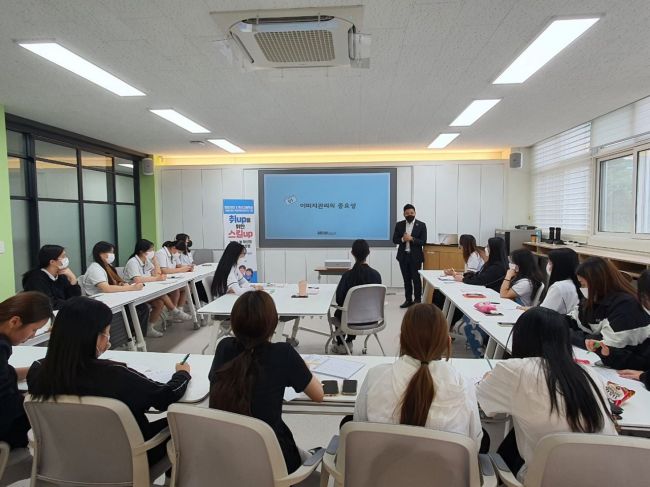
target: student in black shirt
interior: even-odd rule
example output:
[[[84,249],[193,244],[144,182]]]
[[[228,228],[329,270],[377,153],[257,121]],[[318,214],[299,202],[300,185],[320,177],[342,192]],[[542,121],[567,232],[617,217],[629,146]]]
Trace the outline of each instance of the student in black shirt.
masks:
[[[49,299],[45,295],[35,292],[24,292],[16,295],[0,303],[0,441],[7,442],[12,449],[26,447],[28,442],[27,436],[30,426],[23,408],[23,395],[19,392],[17,382],[25,379],[28,368],[23,368],[14,369],[8,362],[12,352],[12,346],[21,344],[35,335],[36,331],[47,324],[52,317],[52,310]]]
[[[289,343],[273,343],[269,342],[278,322],[277,310],[270,295],[263,291],[250,291],[239,297],[232,308],[231,316],[232,330],[235,336],[223,339],[218,345],[209,376],[211,386],[209,407],[257,418],[267,423],[274,431],[283,453],[288,472],[294,472],[302,463],[299,452],[290,429],[282,420],[282,406],[285,387],[291,387],[297,392],[303,392],[313,400],[320,402],[323,398],[323,390],[320,381],[312,375],[304,361]]]
[[[640,276],[637,283],[638,297],[640,302],[643,307],[645,312],[650,316],[650,270],[645,270]],[[648,363],[646,367],[641,367],[646,371],[640,370],[632,370],[628,369],[619,371],[619,375],[626,378],[642,381],[646,388],[650,390],[650,363]]]
[[[349,290],[356,286],[367,284],[381,284],[382,280],[379,272],[372,268],[367,264],[366,260],[370,252],[369,246],[366,240],[358,239],[353,242],[352,248],[351,252],[355,259],[355,263],[353,267],[342,275],[336,290],[336,302],[338,306],[342,306]],[[337,354],[348,354],[341,338],[337,336],[336,343],[332,343],[331,352]],[[356,336],[350,335],[345,338],[350,351],[352,351],[352,342]],[[337,310],[334,316],[340,321],[342,312]]]
[[[46,295],[50,298],[53,308],[56,310],[60,309],[64,302],[68,299],[72,297],[81,295],[81,289],[74,274],[69,267],[69,260],[63,247],[58,245],[44,245],[39,251],[38,256],[39,268],[30,270],[23,275],[22,283],[24,291],[37,291]]]
[[[110,308],[103,303],[86,297],[77,297],[69,299],[59,312],[53,326],[46,357],[33,363],[27,376],[29,393],[37,399],[47,400],[62,395],[97,396],[115,399],[124,403],[130,409],[146,440],[150,439],[167,426],[165,418],[150,423],[145,414],[151,407],[162,412],[183,396],[191,378],[189,364],[176,364],[176,371],[166,384],[156,382],[121,363],[99,358],[110,346],[110,324],[113,316]],[[166,455],[164,443],[148,452],[149,463],[154,464]]]
[[[505,241],[501,238],[497,237],[493,237],[488,240],[488,244],[485,249],[487,260],[479,272],[465,275],[456,275],[455,279],[466,284],[475,285],[481,285],[499,292],[502,283],[506,276],[508,268],[508,261],[505,246]]]

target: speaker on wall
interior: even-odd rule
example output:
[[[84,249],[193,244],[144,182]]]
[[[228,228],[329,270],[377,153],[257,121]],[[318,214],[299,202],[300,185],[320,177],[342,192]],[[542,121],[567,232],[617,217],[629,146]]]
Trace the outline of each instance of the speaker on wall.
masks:
[[[150,176],[154,175],[154,162],[152,158],[145,158],[141,160],[142,170],[143,175]]]
[[[512,152],[510,153],[509,162],[509,166],[513,169],[522,168],[523,164],[523,160],[522,153],[520,152]]]

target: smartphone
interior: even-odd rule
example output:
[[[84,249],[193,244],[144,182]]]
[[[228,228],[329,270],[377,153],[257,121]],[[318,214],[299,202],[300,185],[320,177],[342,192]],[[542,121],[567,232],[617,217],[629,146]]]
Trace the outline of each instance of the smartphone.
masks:
[[[322,381],[323,391],[324,389],[324,395],[329,396],[339,395],[338,383],[338,381],[334,380],[326,380]]]
[[[342,392],[340,392],[344,395],[356,395],[357,393],[357,381],[355,380],[344,380],[343,383],[342,388]]]

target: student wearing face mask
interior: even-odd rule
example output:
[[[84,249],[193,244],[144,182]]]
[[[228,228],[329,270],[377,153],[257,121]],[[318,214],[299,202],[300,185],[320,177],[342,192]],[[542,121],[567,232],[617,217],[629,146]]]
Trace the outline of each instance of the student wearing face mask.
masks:
[[[531,251],[526,249],[518,249],[510,253],[510,259],[509,268],[503,281],[500,287],[500,296],[503,298],[511,299],[523,306],[528,307],[533,305],[539,291],[544,287],[543,280],[543,276]]]
[[[262,289],[262,286],[252,285],[245,277],[240,270],[239,267],[246,255],[246,248],[239,242],[232,241],[226,246],[217,266],[212,283],[212,294],[216,298],[228,293],[232,293],[240,295],[246,292],[258,289]]]
[[[406,308],[415,303],[421,302],[422,288],[422,283],[419,271],[424,261],[423,247],[427,240],[427,231],[425,223],[415,219],[416,214],[415,207],[411,204],[406,204],[403,209],[404,220],[397,222],[395,228],[393,236],[393,243],[398,246],[396,258],[399,262],[400,268],[404,283],[405,293],[405,302],[400,305],[400,308]]]
[[[178,261],[177,265],[185,266],[189,265],[194,267],[194,261],[192,253],[190,249],[192,245],[192,242],[188,234],[180,233],[175,236],[176,245],[179,252],[177,257]]]
[[[162,273],[156,261],[153,243],[145,239],[141,239],[136,244],[134,252],[128,261],[124,269],[124,281],[136,283],[156,282],[166,280],[166,275]],[[146,303],[151,307],[147,336],[152,337],[159,337],[163,334],[161,330],[162,324],[162,311],[165,306],[173,318],[178,317],[185,320],[192,319],[176,306],[172,300],[167,294]]]
[[[542,302],[539,306],[554,310],[561,314],[568,314],[577,307],[584,298],[576,273],[579,262],[578,256],[574,250],[569,248],[553,249],[548,255],[548,262],[546,266],[546,271],[549,276],[548,288],[542,296]]]
[[[155,254],[155,258],[163,274],[172,274],[188,272],[192,272],[193,266],[187,265],[181,265],[179,262],[179,251],[177,247],[181,243],[174,241],[165,241],[162,246]],[[185,288],[174,290],[169,296],[175,306],[182,310],[187,300]],[[175,314],[171,317],[171,321],[188,321],[193,318],[187,313],[183,312],[182,314]]]
[[[46,325],[53,316],[50,301],[46,295],[37,292],[28,291],[16,295],[0,303],[0,441],[8,443],[11,449],[27,447],[28,441],[27,433],[31,427],[23,407],[23,394],[19,392],[18,381],[24,380],[28,371],[26,367],[15,369],[9,363],[9,359],[12,353],[12,347],[19,345],[35,335],[36,331]]]
[[[93,261],[88,267],[85,274],[80,279],[81,285],[86,295],[91,296],[102,293],[107,293],[137,291],[142,290],[144,286],[143,282],[129,284],[120,278],[113,264],[115,260],[114,246],[110,243],[102,241],[95,244],[92,251]],[[145,304],[141,304],[135,307],[142,330],[143,336],[147,336],[149,315],[149,307]],[[116,324],[122,318],[115,316]]]
[[[84,296],[70,299],[62,308],[56,317],[45,359],[32,363],[27,376],[29,393],[37,399],[46,400],[62,395],[97,396],[115,399],[124,403],[131,411],[146,440],[150,439],[167,426],[166,418],[150,422],[145,413],[151,408],[163,412],[172,404],[182,398],[191,379],[189,363],[177,364],[170,380],[164,384],[150,379],[122,363],[99,358],[110,346],[111,310],[103,303]],[[165,443],[148,452],[149,464],[155,464],[166,455]]]
[[[69,260],[66,254],[64,247],[57,245],[45,245],[39,250],[38,257],[39,267],[31,270],[24,274],[22,279],[23,291],[38,291],[48,296],[52,304],[54,310],[58,310],[66,300],[72,297],[81,295],[81,290],[76,277],[69,267]]]

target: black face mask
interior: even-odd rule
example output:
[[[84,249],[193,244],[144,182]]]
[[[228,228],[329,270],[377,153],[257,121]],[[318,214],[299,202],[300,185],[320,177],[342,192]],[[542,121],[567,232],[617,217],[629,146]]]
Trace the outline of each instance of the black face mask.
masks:
[[[405,218],[408,223],[410,223],[414,221],[415,220],[415,216],[409,215],[411,216],[406,216]]]
[[[187,248],[191,248],[193,244],[192,240],[189,240],[187,243]]]

